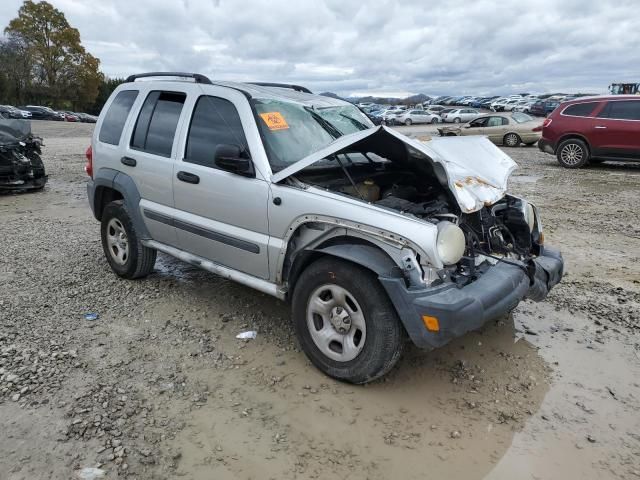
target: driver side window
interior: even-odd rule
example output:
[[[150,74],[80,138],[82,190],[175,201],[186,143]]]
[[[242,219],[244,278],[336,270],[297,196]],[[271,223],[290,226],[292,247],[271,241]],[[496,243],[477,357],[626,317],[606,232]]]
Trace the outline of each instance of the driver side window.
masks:
[[[470,122],[470,126],[475,128],[484,127],[487,122],[487,118],[485,117],[486,118],[481,118],[474,120]]]
[[[201,96],[196,103],[193,113],[189,130],[184,158],[185,162],[193,163],[213,168],[218,168],[214,163],[214,156],[217,146],[221,144],[228,144],[237,145],[242,149],[249,150],[238,112],[233,104],[229,100],[211,96]]]

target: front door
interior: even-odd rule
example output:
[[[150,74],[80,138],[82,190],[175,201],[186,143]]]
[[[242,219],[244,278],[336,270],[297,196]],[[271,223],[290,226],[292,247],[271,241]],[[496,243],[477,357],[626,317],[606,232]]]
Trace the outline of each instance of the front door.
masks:
[[[218,145],[236,145],[250,156],[250,151],[238,111],[232,101],[222,96],[201,95],[194,100],[193,111],[187,131],[182,160],[176,162],[173,178],[176,217],[174,221],[180,248],[219,264],[262,278],[268,278],[268,229],[267,206],[269,195],[269,184],[258,174],[251,178],[222,170],[214,164],[214,155]]]

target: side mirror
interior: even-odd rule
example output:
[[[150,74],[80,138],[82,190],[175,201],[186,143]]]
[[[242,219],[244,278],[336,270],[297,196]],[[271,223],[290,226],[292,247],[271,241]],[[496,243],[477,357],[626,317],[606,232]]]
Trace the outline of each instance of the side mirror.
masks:
[[[223,170],[240,175],[248,177],[255,177],[255,171],[252,163],[247,151],[236,145],[230,144],[220,144],[216,148],[214,156],[214,162],[217,167]]]
[[[463,128],[470,128],[473,126],[470,124],[467,124],[463,125]]]

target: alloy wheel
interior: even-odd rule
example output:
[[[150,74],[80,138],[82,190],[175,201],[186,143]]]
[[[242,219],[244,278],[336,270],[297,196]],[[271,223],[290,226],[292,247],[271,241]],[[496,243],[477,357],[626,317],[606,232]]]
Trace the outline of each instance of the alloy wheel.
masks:
[[[567,143],[563,148],[561,152],[561,157],[563,162],[567,165],[571,166],[579,164],[582,160],[584,156],[583,149],[578,145],[574,143]]]

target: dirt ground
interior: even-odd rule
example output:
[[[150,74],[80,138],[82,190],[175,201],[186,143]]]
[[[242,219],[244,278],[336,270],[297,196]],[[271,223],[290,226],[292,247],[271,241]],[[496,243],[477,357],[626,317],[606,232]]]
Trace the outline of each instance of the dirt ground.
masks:
[[[427,353],[412,349],[387,378],[362,388],[335,382],[316,371],[300,351],[290,323],[288,305],[160,254],[153,275],[139,282],[119,279],[109,269],[100,247],[99,228],[87,204],[83,163],[93,125],[33,122],[34,131],[45,138],[44,159],[50,179],[44,191],[0,198],[0,479],[80,479],[83,468],[97,467],[106,472],[105,478],[272,479],[290,478],[413,479],[640,479],[640,164],[603,164],[576,171],[561,169],[554,158],[530,147],[505,150],[521,165],[510,181],[510,192],[537,203],[544,223],[546,241],[563,249],[568,273],[544,303],[523,302],[510,317],[501,318],[441,349]],[[258,331],[256,340],[237,340],[234,335],[250,328]],[[99,313],[97,321],[85,320],[85,313]]]

